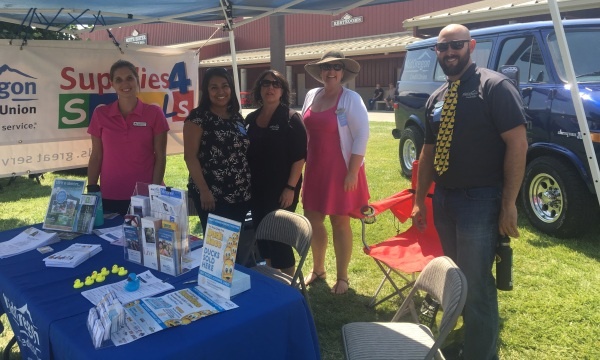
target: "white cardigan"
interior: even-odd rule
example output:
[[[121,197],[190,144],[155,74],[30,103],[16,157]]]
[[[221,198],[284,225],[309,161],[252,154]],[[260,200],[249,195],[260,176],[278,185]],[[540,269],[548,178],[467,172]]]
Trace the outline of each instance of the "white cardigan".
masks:
[[[337,122],[340,139],[341,149],[347,167],[348,167],[351,155],[354,154],[364,156],[366,152],[367,143],[369,136],[369,127],[367,110],[360,95],[356,92],[343,87],[343,92],[340,98],[336,112],[338,121]],[[312,104],[317,93],[324,88],[315,88],[308,92],[305,99],[302,111],[303,119],[306,112]]]

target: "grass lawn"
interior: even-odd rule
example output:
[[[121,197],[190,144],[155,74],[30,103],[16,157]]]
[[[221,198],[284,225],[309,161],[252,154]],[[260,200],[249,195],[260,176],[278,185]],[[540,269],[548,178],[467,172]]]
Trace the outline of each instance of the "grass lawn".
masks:
[[[600,359],[600,272],[596,267],[600,258],[600,228],[596,227],[583,238],[564,240],[540,234],[530,227],[523,216],[519,221],[520,238],[512,241],[514,252],[514,290],[510,292],[499,292],[501,327],[499,350],[501,359]],[[382,276],[375,263],[362,252],[360,223],[353,220],[354,252],[349,271],[351,289],[348,294],[338,297],[329,293],[335,279],[335,264],[330,243],[326,266],[329,271],[327,281],[310,286],[310,299],[320,342],[323,359],[343,359],[341,325],[355,321],[389,321],[400,303],[390,300],[374,309],[366,307]],[[84,178],[84,174],[62,173],[47,173],[39,186],[34,180],[18,177],[11,185],[7,185],[8,179],[0,179],[0,231],[41,222],[45,213],[53,179],[60,177]],[[398,142],[391,137],[392,123],[371,122],[371,135],[367,156],[367,174],[372,199],[380,199],[410,186],[409,181],[400,176],[398,157]],[[168,157],[165,184],[184,189],[187,181],[187,171],[181,155]],[[367,227],[367,240],[372,244],[395,235],[395,224],[391,215],[385,213],[376,223]],[[0,335],[0,350],[4,349],[13,333],[6,331]],[[198,218],[190,218],[191,228],[197,228]],[[1,318],[5,327],[9,327],[5,314]],[[14,350],[11,359],[19,359],[18,351]],[[310,255],[304,269],[311,269]]]

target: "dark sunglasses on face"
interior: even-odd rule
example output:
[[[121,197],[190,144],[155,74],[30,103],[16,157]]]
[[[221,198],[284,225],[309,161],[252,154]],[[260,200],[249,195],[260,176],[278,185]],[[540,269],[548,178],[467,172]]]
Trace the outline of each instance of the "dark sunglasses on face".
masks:
[[[324,71],[328,71],[332,69],[336,71],[339,71],[345,68],[343,64],[321,64],[320,67],[320,69]]]
[[[453,49],[454,50],[460,50],[464,47],[465,43],[467,43],[471,40],[452,40],[454,41],[436,43],[434,47],[437,51],[442,52],[443,52],[447,51],[449,47]]]
[[[268,80],[264,79],[260,81],[260,85],[265,88],[267,88],[272,85],[275,89],[281,88],[282,86],[281,82],[280,82],[277,80]]]

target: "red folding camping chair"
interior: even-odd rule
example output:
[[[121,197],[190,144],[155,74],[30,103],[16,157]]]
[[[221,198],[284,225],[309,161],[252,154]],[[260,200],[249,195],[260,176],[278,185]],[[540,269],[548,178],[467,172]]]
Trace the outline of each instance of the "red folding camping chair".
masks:
[[[413,163],[412,188],[404,190],[389,197],[370,204],[362,209],[362,238],[364,246],[363,251],[368,255],[372,257],[384,274],[383,278],[371,300],[369,306],[373,307],[395,296],[399,296],[403,302],[404,298],[403,291],[412,287],[416,278],[416,273],[421,272],[426,265],[434,258],[443,255],[439,238],[433,222],[431,197],[433,193],[434,185],[430,188],[425,202],[427,207],[427,229],[422,233],[414,225],[405,231],[393,237],[375,245],[368,245],[366,239],[366,225],[375,222],[375,217],[389,209],[399,221],[403,223],[410,218],[413,206],[418,168],[418,161]],[[390,283],[395,291],[378,300],[376,299],[386,282]],[[404,281],[405,285],[398,285],[391,275],[395,274]]]

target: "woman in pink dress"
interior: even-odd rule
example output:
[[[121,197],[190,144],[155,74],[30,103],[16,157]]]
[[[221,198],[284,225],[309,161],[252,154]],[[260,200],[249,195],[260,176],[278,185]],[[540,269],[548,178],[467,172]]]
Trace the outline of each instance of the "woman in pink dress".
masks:
[[[331,291],[335,294],[345,294],[349,288],[348,271],[352,250],[352,233],[349,214],[368,203],[369,195],[363,162],[369,135],[368,113],[359,94],[342,86],[357,76],[361,66],[355,61],[347,58],[339,51],[330,49],[320,60],[306,65],[306,71],[325,86],[310,90],[307,94],[302,112],[308,135],[308,147],[302,195],[304,211],[312,226],[313,236],[311,245],[313,257],[313,269],[305,279],[306,285],[326,277],[325,258],[328,242],[328,236],[324,223],[325,218],[328,214],[332,227],[334,248],[336,259],[336,281]]]

